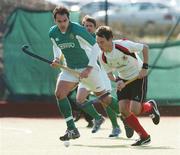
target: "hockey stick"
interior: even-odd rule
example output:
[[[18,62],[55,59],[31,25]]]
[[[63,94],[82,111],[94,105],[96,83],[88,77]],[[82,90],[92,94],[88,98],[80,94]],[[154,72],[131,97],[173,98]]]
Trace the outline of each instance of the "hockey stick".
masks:
[[[97,102],[110,94],[110,92],[105,92],[105,93],[101,95],[96,97],[96,99],[90,101],[90,100],[85,100],[90,102],[85,103],[81,104],[79,102],[78,106],[81,108],[85,107],[89,105],[97,103]],[[93,96],[94,96],[94,95],[93,94]]]
[[[29,46],[25,45],[22,46],[22,51],[28,55],[32,57],[47,63],[49,64],[53,64],[51,63],[53,62],[40,56],[36,54],[35,54],[32,52],[28,50]],[[79,72],[76,71],[70,68],[60,64],[58,64],[57,67],[65,70],[77,77],[79,78]]]
[[[138,77],[135,77],[131,79],[126,81],[125,83],[124,81],[125,87],[129,84],[138,79]],[[118,91],[117,87],[116,89],[116,93]],[[122,87],[122,89],[123,89],[123,88]]]
[[[125,82],[125,86],[129,84],[138,79],[138,77],[134,77],[136,78],[133,78]]]

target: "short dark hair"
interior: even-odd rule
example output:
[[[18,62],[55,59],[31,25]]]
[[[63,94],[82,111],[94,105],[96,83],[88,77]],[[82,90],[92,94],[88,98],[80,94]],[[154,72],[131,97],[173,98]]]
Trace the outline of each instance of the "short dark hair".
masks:
[[[96,35],[100,37],[105,38],[108,40],[111,38],[113,38],[113,36],[112,29],[108,26],[100,26],[96,31]]]
[[[96,28],[96,20],[92,17],[88,15],[84,16],[84,18],[82,20],[82,24],[84,27],[84,22],[88,21],[89,22],[93,23],[93,24]]]
[[[56,15],[58,14],[62,15],[66,14],[69,20],[69,11],[66,7],[62,6],[57,6],[53,11],[54,19],[56,19]]]

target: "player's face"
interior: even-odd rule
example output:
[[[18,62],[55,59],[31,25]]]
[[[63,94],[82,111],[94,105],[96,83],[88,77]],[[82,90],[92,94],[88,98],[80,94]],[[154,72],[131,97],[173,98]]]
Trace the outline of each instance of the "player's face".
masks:
[[[62,15],[58,14],[56,16],[55,22],[60,30],[62,32],[66,32],[69,24],[69,20],[66,14]]]
[[[106,38],[102,37],[96,36],[96,40],[100,48],[103,52],[111,51],[112,49],[112,39],[107,40]]]
[[[93,33],[94,33],[96,29],[93,23],[87,21],[83,23],[85,24],[84,25],[88,32]]]

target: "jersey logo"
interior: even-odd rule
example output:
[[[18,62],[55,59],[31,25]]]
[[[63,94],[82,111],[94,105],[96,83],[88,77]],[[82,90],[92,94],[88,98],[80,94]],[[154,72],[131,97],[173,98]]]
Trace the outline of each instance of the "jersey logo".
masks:
[[[139,96],[138,96],[134,97],[134,99],[135,101],[139,101],[140,100]]]
[[[75,46],[76,45],[72,42],[68,43],[66,43],[58,44],[58,47],[62,50],[68,48],[74,48]]]

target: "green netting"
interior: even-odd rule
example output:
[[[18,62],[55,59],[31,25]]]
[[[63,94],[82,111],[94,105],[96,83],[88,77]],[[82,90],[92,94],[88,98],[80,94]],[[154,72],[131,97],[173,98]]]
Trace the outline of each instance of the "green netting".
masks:
[[[153,98],[167,100],[179,100],[180,98],[180,92],[179,94],[180,86],[180,41],[176,41],[178,42],[170,42],[167,46],[162,52],[161,48],[163,47],[163,44],[150,45],[151,49],[150,50],[150,64],[154,64],[153,63],[160,51],[162,54],[158,61],[156,65],[149,76],[149,80],[148,95],[149,98]]]
[[[23,44],[27,44],[31,46],[31,50],[40,55],[46,58],[51,59],[53,58],[52,47],[51,43],[48,37],[48,32],[50,27],[54,24],[53,21],[51,12],[37,12],[18,9],[11,15],[8,21],[8,25],[10,25],[10,29],[4,38],[4,70],[6,81],[9,89],[12,94],[21,94],[48,95],[53,95],[54,93],[55,84],[58,71],[51,68],[48,64],[35,60],[21,52],[21,47]],[[180,91],[180,41],[168,43],[166,48],[162,51],[164,44],[151,44],[149,54],[150,58],[150,65],[152,65],[157,56],[162,52],[162,54],[157,63],[155,67],[149,76],[148,89],[148,98],[152,98],[166,101],[164,103],[164,104],[172,100],[180,100],[179,89]],[[77,20],[79,20],[77,13],[74,17]]]

